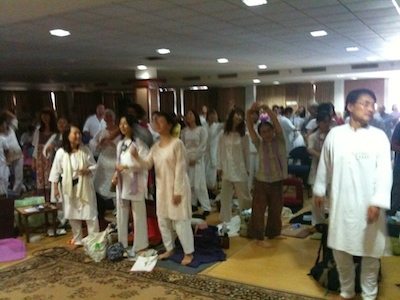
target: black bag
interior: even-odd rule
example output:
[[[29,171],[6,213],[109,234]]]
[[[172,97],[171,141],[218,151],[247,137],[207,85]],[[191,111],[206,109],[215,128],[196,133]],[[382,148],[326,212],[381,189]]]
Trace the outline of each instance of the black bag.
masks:
[[[332,249],[328,248],[327,244],[328,226],[327,224],[319,224],[315,226],[319,232],[322,233],[321,243],[318,252],[318,254],[315,265],[311,269],[309,275],[313,277],[320,285],[326,288],[331,291],[338,292],[340,291],[340,285],[339,276],[334,259]],[[355,285],[355,292],[360,294],[361,290],[360,280],[361,266],[361,257],[356,257],[356,255],[353,259],[356,265],[355,274],[356,272]],[[322,261],[320,261],[321,253],[322,249]]]
[[[125,250],[123,245],[119,242],[109,246],[107,249],[107,255],[109,259],[113,262],[121,261],[124,257]]]

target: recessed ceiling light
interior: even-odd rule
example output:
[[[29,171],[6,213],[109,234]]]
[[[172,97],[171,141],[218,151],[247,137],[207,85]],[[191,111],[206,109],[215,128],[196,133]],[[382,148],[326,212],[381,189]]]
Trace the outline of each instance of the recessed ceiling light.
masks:
[[[337,78],[344,78],[346,76],[342,75],[337,75]]]
[[[281,83],[278,81],[274,81],[273,84],[275,85],[279,85]]]
[[[267,4],[267,0],[242,0],[242,2],[248,6],[255,6]]]
[[[357,80],[359,78],[355,77],[350,78],[353,80]]]
[[[313,31],[309,33],[314,37],[318,37],[325,36],[327,35],[327,32],[323,30],[319,30],[317,31]]]
[[[359,50],[359,48],[357,47],[348,47],[347,46],[346,51],[350,52],[354,52]]]
[[[257,68],[262,69],[267,69],[267,65],[263,64],[257,66],[259,67]]]
[[[139,65],[136,67],[140,70],[146,70],[147,68],[147,66],[143,65]]]
[[[159,48],[161,49],[157,49],[157,52],[160,54],[164,55],[165,54],[169,54],[170,52],[170,50],[166,48]]]
[[[253,79],[253,83],[257,84],[261,82],[260,79]]]
[[[228,63],[229,62],[228,59],[224,58],[220,58],[216,60],[219,62],[217,63],[225,64],[223,63]]]
[[[188,89],[193,90],[208,90],[208,86],[192,86]]]
[[[70,32],[62,29],[53,29],[55,30],[50,30],[50,34],[54,36],[62,37],[69,36],[70,34]]]

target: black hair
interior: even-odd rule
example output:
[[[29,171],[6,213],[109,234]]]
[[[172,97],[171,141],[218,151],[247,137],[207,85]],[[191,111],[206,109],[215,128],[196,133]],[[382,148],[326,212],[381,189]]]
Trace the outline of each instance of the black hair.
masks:
[[[330,121],[331,120],[331,116],[329,112],[325,111],[320,111],[322,112],[318,112],[316,119],[317,122],[322,122],[326,120],[327,117]]]
[[[273,131],[274,129],[274,127],[272,123],[268,121],[263,120],[263,121],[260,122],[257,128],[258,135],[259,133],[260,135],[260,131],[263,126],[265,126],[270,127]]]
[[[231,133],[233,130],[233,118],[235,114],[241,115],[242,117],[242,123],[241,123],[237,126],[237,130],[241,137],[245,135],[245,126],[246,126],[244,121],[245,117],[245,114],[243,110],[239,108],[236,108],[231,111],[225,124],[224,133],[227,134]]]
[[[209,108],[207,111],[206,119],[208,122],[209,118],[209,117],[211,114],[215,114],[217,116],[217,120],[219,119],[218,116],[218,114],[216,110],[212,108]]]
[[[299,115],[299,117],[304,118],[305,118],[306,112],[306,110],[304,106],[299,106],[297,110],[300,110],[298,109],[303,108],[303,112]]]
[[[57,132],[57,122],[54,110],[50,108],[43,108],[40,114],[40,124],[39,131],[42,132],[45,130],[45,125],[41,117],[44,114],[49,116],[50,117],[49,124],[49,128],[51,132]]]
[[[131,129],[131,137],[132,141],[135,141],[134,128],[135,124],[139,124],[139,123],[135,116],[128,114],[121,116],[120,121],[123,118],[125,118],[127,123]]]
[[[135,110],[136,114],[136,116],[135,117],[140,120],[141,119],[146,115],[146,111],[144,109],[140,104],[136,103],[129,103],[126,105],[126,109],[131,108]]]
[[[332,104],[328,102],[323,102],[325,103],[321,103],[318,107],[317,110],[317,114],[324,111],[324,112],[328,112],[331,115],[333,112],[332,108]]]
[[[71,152],[72,154],[72,148],[70,142],[68,138],[72,128],[75,127],[79,129],[79,127],[75,125],[69,124],[66,128],[62,134],[62,146],[61,146],[64,150],[66,152],[70,154]]]
[[[178,122],[174,116],[170,113],[164,112],[159,112],[158,116],[160,117],[164,117],[167,123],[171,125],[170,134],[172,134],[174,128],[178,123]]]
[[[291,107],[286,107],[283,112],[284,115],[291,114],[293,113],[293,108]]]
[[[358,89],[352,91],[347,95],[345,105],[345,110],[348,111],[347,107],[349,104],[353,104],[353,106],[361,95],[369,95],[374,101],[376,104],[376,98],[375,93],[368,89]]]
[[[201,126],[201,123],[199,115],[195,110],[191,109],[189,109],[186,114],[190,112],[192,112],[195,118],[195,122],[196,126]]]

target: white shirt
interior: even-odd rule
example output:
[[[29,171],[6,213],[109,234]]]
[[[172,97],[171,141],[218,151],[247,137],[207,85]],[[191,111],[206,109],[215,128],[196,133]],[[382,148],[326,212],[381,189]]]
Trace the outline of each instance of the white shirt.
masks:
[[[97,117],[97,115],[93,115],[89,117],[88,117],[85,123],[83,128],[83,132],[89,132],[91,138],[95,136],[95,134],[101,130],[106,128],[106,123],[104,120],[104,119],[99,120]]]
[[[387,242],[385,209],[389,209],[391,202],[392,172],[390,154],[390,145],[384,132],[371,126],[355,130],[348,123],[332,129],[326,138],[322,150],[314,186],[314,194],[318,196],[324,196],[330,183],[330,208],[328,242],[330,248],[346,252],[352,255],[359,256],[382,257],[386,252]],[[367,213],[369,206],[376,206],[382,208],[378,220],[371,224],[367,224]]]

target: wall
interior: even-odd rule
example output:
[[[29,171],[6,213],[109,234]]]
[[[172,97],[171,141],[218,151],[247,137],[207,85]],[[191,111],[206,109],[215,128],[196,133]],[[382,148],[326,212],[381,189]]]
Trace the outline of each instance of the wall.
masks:
[[[366,88],[371,90],[375,93],[377,100],[377,104],[382,106],[385,102],[385,79],[367,79],[365,80],[357,80],[345,81],[344,87],[345,97],[347,96],[350,91],[357,89]]]

